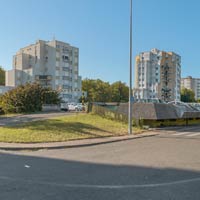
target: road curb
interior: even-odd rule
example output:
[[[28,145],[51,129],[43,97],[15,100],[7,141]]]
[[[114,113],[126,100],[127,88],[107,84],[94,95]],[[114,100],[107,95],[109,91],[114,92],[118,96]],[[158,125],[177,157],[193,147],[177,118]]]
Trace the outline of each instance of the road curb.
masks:
[[[96,142],[91,140],[91,141],[87,143],[73,144],[67,144],[67,141],[66,144],[57,145],[53,146],[52,143],[48,143],[50,144],[49,146],[45,144],[44,146],[40,145],[40,146],[35,145],[35,146],[15,146],[11,143],[10,146],[1,146],[1,142],[0,145],[0,150],[11,151],[20,151],[27,150],[34,151],[46,149],[47,150],[54,150],[59,149],[74,148],[87,147],[92,146],[106,144],[125,141],[131,140],[138,139],[146,137],[152,137],[158,134],[156,133],[152,133],[150,134],[141,135],[130,137],[124,136],[120,138],[116,139],[116,137],[114,140],[114,138],[110,140],[110,138],[103,138],[102,141],[100,141]]]

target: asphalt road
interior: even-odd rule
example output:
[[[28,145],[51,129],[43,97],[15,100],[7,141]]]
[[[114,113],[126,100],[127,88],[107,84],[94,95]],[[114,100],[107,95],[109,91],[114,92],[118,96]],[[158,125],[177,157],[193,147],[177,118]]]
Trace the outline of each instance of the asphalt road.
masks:
[[[161,130],[159,135],[152,137],[114,143],[88,147],[77,148],[58,150],[46,150],[31,152],[6,152],[1,151],[0,156],[0,199],[5,200],[37,200],[110,200],[191,200],[200,200],[200,138],[196,137],[172,136],[175,132],[180,133],[180,130],[165,130]],[[200,127],[193,127],[191,134],[199,132]],[[191,132],[188,128],[185,132]]]
[[[59,116],[70,115],[75,113],[71,112],[65,112],[59,111],[61,112],[54,112],[42,113],[28,114],[24,115],[20,115],[9,117],[0,117],[0,126],[10,126],[18,124],[23,123],[34,121],[43,120],[56,117]]]

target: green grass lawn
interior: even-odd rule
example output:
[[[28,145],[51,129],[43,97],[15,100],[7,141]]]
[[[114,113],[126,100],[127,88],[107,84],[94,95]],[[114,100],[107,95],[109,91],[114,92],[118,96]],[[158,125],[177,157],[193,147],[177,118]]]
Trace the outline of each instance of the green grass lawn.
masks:
[[[0,127],[0,142],[10,142],[25,143],[48,142],[65,141],[79,139],[101,137],[112,136],[127,135],[127,124],[122,123],[102,118],[96,115],[90,114],[78,114],[75,116],[69,116],[59,117],[42,121],[33,122],[25,123],[20,125],[9,127]],[[136,128],[135,132],[140,132],[140,130]]]

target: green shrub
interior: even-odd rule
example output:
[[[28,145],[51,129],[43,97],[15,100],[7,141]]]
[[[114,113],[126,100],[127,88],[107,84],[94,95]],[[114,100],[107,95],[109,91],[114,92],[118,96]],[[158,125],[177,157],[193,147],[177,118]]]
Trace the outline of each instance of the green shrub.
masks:
[[[60,102],[59,95],[57,92],[49,88],[44,88],[40,85],[36,83],[32,84],[28,83],[25,85],[21,85],[7,92],[3,95],[0,98],[0,106],[5,113],[21,113],[32,112],[41,111],[42,109],[42,105],[45,104],[57,104]]]

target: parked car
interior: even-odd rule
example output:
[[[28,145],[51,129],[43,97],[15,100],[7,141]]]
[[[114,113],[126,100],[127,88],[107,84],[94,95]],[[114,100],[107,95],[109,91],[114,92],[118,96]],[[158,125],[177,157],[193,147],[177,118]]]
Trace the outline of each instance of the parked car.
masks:
[[[76,105],[75,103],[69,103],[68,105],[69,111],[76,111],[76,107],[75,109]]]
[[[84,104],[83,106],[82,103],[68,103],[68,107],[69,111],[81,111],[85,110]]]
[[[83,110],[83,106],[79,104],[78,103],[75,107],[75,110],[78,111],[82,111]]]
[[[60,107],[61,110],[65,111],[69,111],[68,103],[64,102],[61,102]]]

